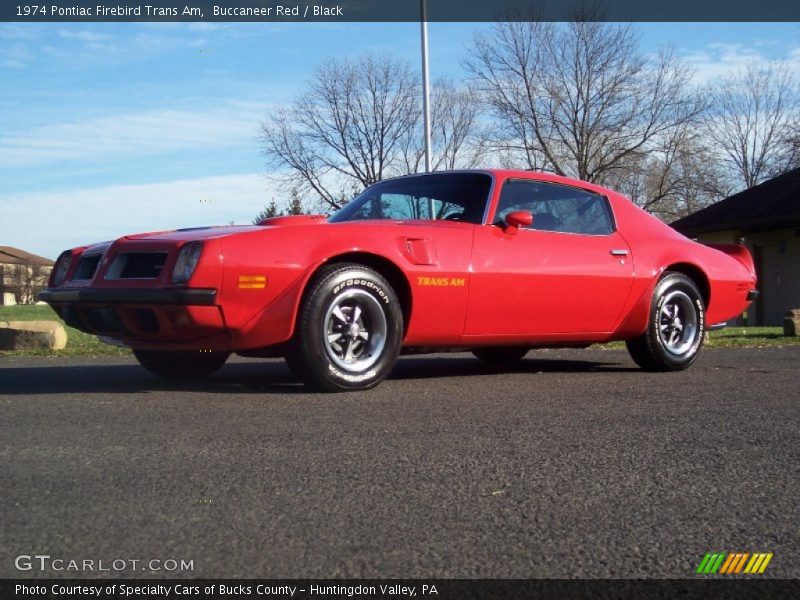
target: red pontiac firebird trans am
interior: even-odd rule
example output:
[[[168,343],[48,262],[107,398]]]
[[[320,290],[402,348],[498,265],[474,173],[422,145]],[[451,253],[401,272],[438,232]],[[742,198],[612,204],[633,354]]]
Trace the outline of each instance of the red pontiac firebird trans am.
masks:
[[[615,192],[592,184],[548,174],[500,170],[439,172],[385,180],[370,187],[332,216],[271,217],[254,226],[209,227],[129,235],[115,241],[69,249],[59,256],[47,289],[40,294],[69,325],[130,348],[144,368],[161,376],[188,377],[207,375],[220,368],[232,352],[247,356],[284,356],[290,368],[310,386],[328,391],[364,389],[377,385],[392,369],[400,353],[466,348],[485,361],[504,364],[522,359],[531,347],[583,347],[599,342],[624,339],[634,361],[646,370],[669,371],[686,368],[696,359],[707,329],[740,315],[757,294],[753,260],[743,245],[707,246],[689,240]]]

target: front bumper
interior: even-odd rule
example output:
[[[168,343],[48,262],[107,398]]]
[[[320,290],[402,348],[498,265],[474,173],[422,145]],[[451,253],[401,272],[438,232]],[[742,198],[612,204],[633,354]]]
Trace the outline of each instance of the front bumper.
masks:
[[[114,288],[103,289],[93,288],[83,289],[47,289],[39,293],[38,299],[51,304],[72,303],[117,304],[139,305],[156,304],[163,304],[185,306],[214,306],[218,290],[212,289],[160,289]]]
[[[191,289],[169,288],[146,289],[138,288],[75,288],[57,289],[49,288],[39,294],[39,299],[48,302],[56,312],[68,325],[84,332],[115,340],[123,345],[138,348],[180,349],[201,347],[205,349],[224,350],[229,347],[230,341],[221,307],[217,305],[217,289],[195,288]]]

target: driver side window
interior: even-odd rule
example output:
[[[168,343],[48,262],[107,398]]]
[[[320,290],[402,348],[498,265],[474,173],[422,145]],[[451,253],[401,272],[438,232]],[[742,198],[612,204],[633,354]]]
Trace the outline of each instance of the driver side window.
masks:
[[[612,216],[606,199],[599,195],[583,190],[564,185],[528,180],[509,180],[503,185],[494,222],[502,222],[509,213],[516,211],[529,211],[533,216],[533,223],[530,228],[538,230],[590,235],[606,235],[612,233],[614,229]]]

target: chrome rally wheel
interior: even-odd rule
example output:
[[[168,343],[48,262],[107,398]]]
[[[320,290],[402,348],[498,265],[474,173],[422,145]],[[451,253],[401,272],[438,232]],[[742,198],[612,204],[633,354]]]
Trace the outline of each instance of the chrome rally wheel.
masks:
[[[383,308],[375,297],[364,290],[353,289],[334,299],[326,313],[323,335],[325,336],[326,350],[331,360],[338,366],[346,371],[359,373],[368,369],[378,360],[386,345],[387,321]]]
[[[698,336],[698,316],[695,302],[688,294],[681,290],[675,290],[668,293],[661,304],[659,316],[658,334],[662,344],[667,351],[676,356],[682,356],[691,350]]]

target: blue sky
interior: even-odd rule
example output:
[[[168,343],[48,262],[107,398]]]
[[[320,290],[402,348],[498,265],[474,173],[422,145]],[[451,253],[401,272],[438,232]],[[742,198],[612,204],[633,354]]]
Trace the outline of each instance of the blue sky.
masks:
[[[359,54],[365,52],[388,53],[410,60],[415,67],[419,60],[419,25],[370,23],[134,24],[103,23],[16,24],[0,23],[0,245],[11,245],[52,258],[67,247],[114,238],[126,233],[194,225],[248,222],[272,198],[282,200],[268,176],[257,138],[259,124],[274,106],[290,101],[306,82],[316,65],[327,57]],[[669,44],[693,66],[698,84],[753,60],[786,60],[800,77],[800,24],[727,24],[636,24],[644,51],[651,52]],[[429,25],[431,76],[448,75],[458,80],[466,77],[459,63],[475,31],[487,25],[460,23],[433,23]]]

